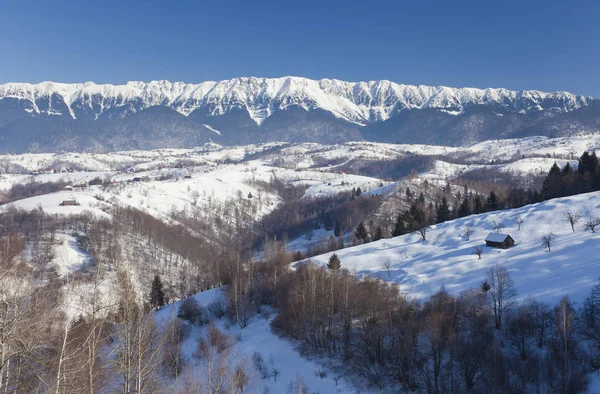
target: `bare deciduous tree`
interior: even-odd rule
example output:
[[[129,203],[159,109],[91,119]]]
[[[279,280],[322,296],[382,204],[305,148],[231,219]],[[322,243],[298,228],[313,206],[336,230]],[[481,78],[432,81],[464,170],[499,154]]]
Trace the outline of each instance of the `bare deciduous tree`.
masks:
[[[481,256],[483,252],[483,246],[478,246],[473,249],[472,254],[474,254],[478,256],[478,259],[481,259]]]
[[[464,231],[463,234],[465,238],[466,241],[468,241],[470,240],[470,236],[474,233],[474,231],[471,227],[467,226]]]
[[[424,227],[416,231],[420,234],[422,241],[426,241],[426,239],[427,233],[429,229],[428,227]]]
[[[505,228],[504,224],[501,222],[499,222],[493,221],[493,229],[497,232],[495,233],[500,233],[501,230]]]
[[[520,214],[515,220],[515,224],[517,224],[518,228],[517,230],[520,231],[520,228],[521,226],[524,222],[524,220]]]
[[[391,277],[391,263],[389,258],[385,260],[384,267],[388,275],[388,277]]]
[[[494,267],[490,268],[486,280],[489,285],[489,289],[486,293],[490,305],[493,310],[496,330],[501,328],[501,327],[504,314],[512,308],[515,303],[513,299],[517,293],[512,279],[509,272],[503,267],[497,265]]]
[[[542,246],[548,249],[549,253],[551,250],[551,248],[554,243],[555,239],[555,235],[551,232],[542,237]]]
[[[585,230],[589,230],[588,229],[594,233],[595,233],[595,228],[599,226],[600,226],[600,218],[596,217],[589,219],[585,226]]]
[[[569,212],[568,211],[565,215],[571,226],[572,230],[572,232],[575,232],[575,225],[580,221],[582,217],[581,214]]]

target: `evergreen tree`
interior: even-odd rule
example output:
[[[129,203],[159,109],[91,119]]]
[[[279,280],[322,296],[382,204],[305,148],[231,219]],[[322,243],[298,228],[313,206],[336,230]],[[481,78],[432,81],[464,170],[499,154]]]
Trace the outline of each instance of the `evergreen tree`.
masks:
[[[595,170],[593,160],[589,152],[585,151],[579,159],[578,169],[578,173],[582,175],[589,172],[593,172]]]
[[[155,275],[154,279],[151,286],[150,299],[150,306],[153,308],[159,308],[165,305],[165,297],[163,289],[163,285],[159,275]]]
[[[334,226],[334,222],[333,218],[330,213],[324,213],[323,216],[323,221],[324,227],[326,231],[330,231],[332,230]]]
[[[451,185],[447,182],[444,189],[444,193],[449,196],[451,194],[452,190]]]
[[[406,198],[408,202],[411,202],[413,197],[413,193],[411,191],[409,187],[407,187],[406,190]]]
[[[361,221],[355,230],[355,235],[358,240],[362,243],[365,243],[369,242],[369,236],[368,231],[366,227],[362,221]]]
[[[458,217],[462,218],[463,217],[469,216],[471,214],[471,210],[470,203],[467,197],[468,196],[465,196],[459,207],[458,212]]]
[[[341,228],[341,224],[339,220],[340,219],[336,219],[334,223],[334,235],[337,237],[341,236],[341,232],[342,232]]]
[[[474,213],[478,214],[484,212],[484,205],[482,199],[482,197],[478,194],[476,194],[473,200],[473,213]]]
[[[438,206],[436,210],[436,223],[441,223],[447,221],[451,219],[451,212],[446,198],[444,195],[441,202]]]
[[[358,187],[355,192],[355,196],[358,197],[362,194],[361,188],[359,187]]]
[[[333,253],[330,258],[327,265],[327,268],[331,270],[339,270],[341,267],[341,261],[337,255],[336,253]]]
[[[413,222],[418,225],[424,224],[425,222],[426,217],[425,212],[423,209],[422,205],[417,203],[413,203],[410,208],[409,213],[410,218],[412,219],[411,222]]]
[[[376,229],[375,233],[373,237],[373,241],[377,241],[383,238],[383,231],[381,226],[378,226]]]
[[[406,226],[404,222],[403,214],[399,214],[401,215],[398,215],[394,230],[392,232],[392,236],[394,237],[402,235],[407,233]]]
[[[544,180],[542,187],[542,196],[544,200],[552,199],[560,196],[561,186],[561,172],[556,162],[551,168],[548,174]]]
[[[425,198],[423,192],[421,192],[418,198],[418,202],[422,204],[426,203],[425,202]]]
[[[486,206],[486,210],[489,211],[494,211],[498,210],[500,206],[500,202],[494,191],[491,191],[488,198],[487,197]]]

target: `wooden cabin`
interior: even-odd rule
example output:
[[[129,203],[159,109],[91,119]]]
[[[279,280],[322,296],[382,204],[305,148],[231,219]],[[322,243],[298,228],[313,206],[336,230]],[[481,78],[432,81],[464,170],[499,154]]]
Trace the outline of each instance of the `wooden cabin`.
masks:
[[[76,206],[80,205],[77,201],[76,199],[72,198],[71,199],[67,199],[62,201],[59,205],[62,206]]]
[[[486,246],[498,248],[503,249],[507,249],[514,246],[515,242],[513,238],[510,235],[506,234],[494,233],[490,233],[485,240]]]

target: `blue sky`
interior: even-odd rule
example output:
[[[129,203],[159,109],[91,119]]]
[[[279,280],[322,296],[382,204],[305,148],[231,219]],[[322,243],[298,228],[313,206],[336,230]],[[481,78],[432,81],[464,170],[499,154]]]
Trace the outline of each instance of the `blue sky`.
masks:
[[[246,76],[272,77],[292,75],[314,78],[335,78],[354,81],[388,79],[399,83],[520,89],[563,90],[600,97],[600,5],[594,1],[426,1],[294,1],[84,1],[80,0],[30,1],[0,0],[0,82],[38,82],[46,80],[69,82],[123,83],[129,80],[164,79],[191,82]]]

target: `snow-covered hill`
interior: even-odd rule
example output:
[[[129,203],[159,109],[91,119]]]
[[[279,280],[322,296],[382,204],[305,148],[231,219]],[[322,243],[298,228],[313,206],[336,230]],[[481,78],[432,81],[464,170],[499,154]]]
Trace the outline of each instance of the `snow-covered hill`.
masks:
[[[278,336],[272,332],[270,325],[271,318],[275,315],[254,315],[250,320],[248,326],[243,329],[236,325],[232,325],[226,317],[213,319],[214,326],[234,338],[232,365],[236,363],[243,364],[249,377],[248,387],[244,392],[255,393],[284,393],[300,379],[313,393],[346,393],[356,390],[348,383],[331,371],[327,371],[315,361],[309,360],[301,356],[293,343]],[[181,376],[173,384],[173,388],[176,392],[183,391],[183,382],[187,384],[191,381],[201,386],[207,383],[201,380],[206,371],[201,361],[193,356],[198,347],[198,338],[202,335],[206,335],[207,326],[200,327],[189,325],[190,331],[181,344],[181,350],[185,366]],[[200,306],[205,308],[216,300],[226,304],[224,290],[218,288],[200,293],[193,296]],[[162,324],[169,324],[176,316],[182,301],[164,307],[155,313],[156,320]],[[263,357],[266,366],[270,371],[274,369],[278,371],[278,376],[265,378],[257,371],[252,362],[253,354],[259,354]]]
[[[584,223],[591,217],[600,217],[600,192],[552,200],[516,209],[469,216],[430,227],[426,241],[417,233],[382,240],[337,251],[344,268],[376,276],[398,283],[403,291],[414,297],[423,298],[432,294],[444,286],[449,291],[456,294],[464,290],[478,287],[489,269],[497,264],[505,267],[510,271],[520,298],[532,296],[549,303],[555,303],[565,294],[580,302],[600,276],[600,234],[584,230]],[[484,238],[493,231],[494,222],[506,226],[501,232],[512,235],[516,242],[515,246],[507,250],[485,247],[480,260],[473,252],[474,248],[484,245]],[[565,215],[567,212],[580,213],[583,217],[573,232]],[[550,252],[542,245],[542,237],[550,232],[554,233],[555,239]],[[326,265],[331,253],[311,258],[317,262]],[[515,219],[520,216],[524,221],[519,231]],[[474,230],[468,241],[464,235],[467,228]]]
[[[200,108],[207,108],[211,115],[219,115],[241,108],[246,109],[254,121],[260,123],[274,113],[295,105],[307,109],[322,109],[338,117],[360,125],[385,120],[406,109],[438,108],[456,112],[475,105],[491,106],[512,112],[525,112],[551,109],[566,112],[588,105],[591,98],[564,92],[547,93],[533,90],[513,91],[501,88],[497,89],[452,88],[443,86],[417,86],[398,84],[387,80],[364,82],[349,82],[332,79],[313,80],[299,77],[265,78],[250,77],[219,81],[208,81],[196,84],[169,81],[129,82],[124,85],[99,85],[91,82],[76,84],[45,82],[37,84],[11,83],[0,85],[0,99],[7,98],[22,100],[27,111],[39,114],[54,115],[67,115],[72,118],[97,119],[101,117],[121,117],[154,106],[167,106],[186,116]]]

